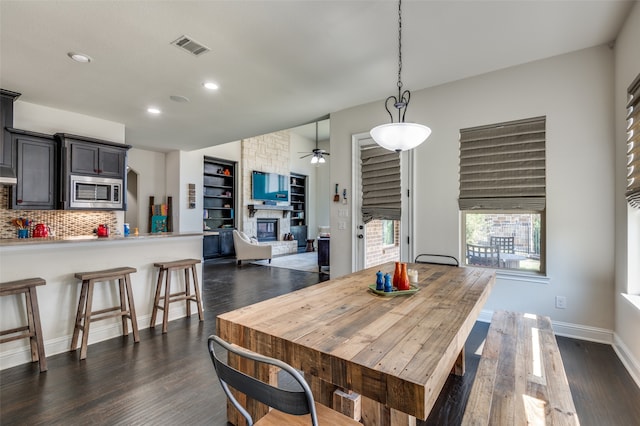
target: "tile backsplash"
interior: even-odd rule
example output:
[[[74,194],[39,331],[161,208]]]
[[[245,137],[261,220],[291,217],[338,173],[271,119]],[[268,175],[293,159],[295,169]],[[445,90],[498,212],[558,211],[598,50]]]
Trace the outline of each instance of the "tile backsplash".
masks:
[[[94,230],[100,224],[107,224],[113,232],[117,226],[117,219],[116,212],[112,211],[78,211],[56,210],[15,210],[7,209],[9,193],[9,187],[5,186],[0,186],[0,238],[17,238],[17,228],[12,224],[12,220],[21,217],[29,220],[32,225],[29,226],[30,229],[29,236],[35,224],[42,223],[48,225],[52,232],[53,236],[62,237],[86,235],[92,235]]]

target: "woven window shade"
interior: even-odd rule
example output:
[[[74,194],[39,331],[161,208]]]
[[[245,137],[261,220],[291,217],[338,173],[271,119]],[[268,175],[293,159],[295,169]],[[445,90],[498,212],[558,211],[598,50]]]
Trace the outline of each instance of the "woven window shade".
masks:
[[[374,145],[374,147],[361,147],[362,200],[362,210],[363,222],[367,223],[374,219],[401,220],[401,182],[400,159],[399,154]]]
[[[640,208],[640,73],[628,89],[629,96],[627,122],[627,184],[626,197],[630,205],[636,208]]]
[[[461,210],[517,210],[542,211],[545,207],[545,137],[546,117],[534,118],[460,130],[460,159],[459,206]]]

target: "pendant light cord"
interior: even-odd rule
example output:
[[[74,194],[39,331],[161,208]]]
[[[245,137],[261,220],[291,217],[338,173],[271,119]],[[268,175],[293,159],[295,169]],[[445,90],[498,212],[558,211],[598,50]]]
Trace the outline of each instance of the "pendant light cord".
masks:
[[[399,0],[398,7],[398,51],[399,55],[398,66],[398,83],[397,81],[398,90],[401,91],[403,85],[401,80],[402,64],[402,21],[401,4],[401,0]]]

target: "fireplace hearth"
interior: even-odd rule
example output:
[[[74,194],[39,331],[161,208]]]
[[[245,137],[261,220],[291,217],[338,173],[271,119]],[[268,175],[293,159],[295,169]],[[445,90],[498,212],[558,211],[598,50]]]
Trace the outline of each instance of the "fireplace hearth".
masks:
[[[258,241],[262,242],[269,241],[278,241],[278,219],[262,219],[258,218],[257,221],[257,237]]]

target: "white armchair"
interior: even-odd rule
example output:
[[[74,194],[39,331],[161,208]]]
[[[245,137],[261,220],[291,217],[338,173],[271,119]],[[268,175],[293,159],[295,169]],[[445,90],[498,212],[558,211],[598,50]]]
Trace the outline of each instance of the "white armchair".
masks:
[[[242,260],[255,260],[268,259],[271,264],[272,252],[272,247],[269,245],[260,245],[256,242],[253,242],[247,235],[240,231],[234,230],[233,233],[234,243],[237,261],[238,265],[240,265]]]

